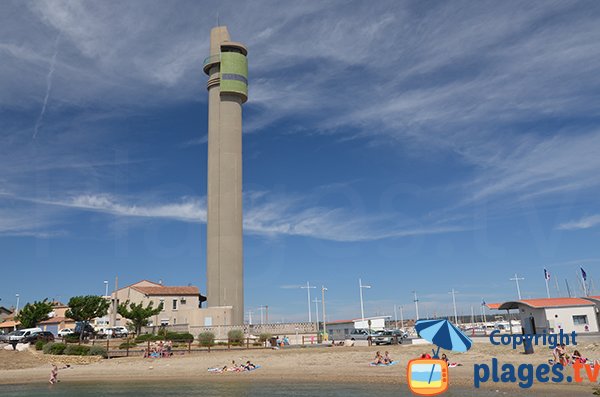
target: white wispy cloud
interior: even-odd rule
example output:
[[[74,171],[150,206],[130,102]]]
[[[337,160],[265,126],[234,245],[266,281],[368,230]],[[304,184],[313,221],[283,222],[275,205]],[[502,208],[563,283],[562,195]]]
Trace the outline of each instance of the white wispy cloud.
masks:
[[[567,222],[559,225],[556,229],[563,230],[575,230],[588,229],[600,225],[600,214],[595,214],[597,215],[592,215],[584,217],[578,220]]]

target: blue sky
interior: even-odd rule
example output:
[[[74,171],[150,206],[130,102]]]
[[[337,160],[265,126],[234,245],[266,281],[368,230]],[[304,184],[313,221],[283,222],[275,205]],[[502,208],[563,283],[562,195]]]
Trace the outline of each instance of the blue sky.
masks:
[[[257,316],[259,305],[268,305],[273,321],[306,319],[306,295],[298,286],[306,282],[327,286],[328,313],[333,320],[359,316],[358,277],[373,287],[365,292],[366,314],[393,314],[393,304],[404,304],[406,317],[414,315],[411,290],[418,290],[422,314],[451,313],[450,289],[455,288],[459,312],[466,314],[484,298],[489,302],[516,298],[516,287],[508,278],[518,271],[524,297],[544,297],[543,267],[558,279],[563,296],[567,277],[573,291],[579,291],[575,274],[581,264],[600,290],[598,241],[600,228],[600,110],[600,5],[596,2],[347,2],[159,2],[33,2],[0,2],[0,305],[12,305],[18,292],[22,302],[48,297],[66,300],[76,294],[103,293],[103,281],[119,277],[121,286],[145,278],[173,285],[197,284],[204,292],[207,103],[202,61],[208,52],[208,34],[218,15],[235,39],[249,47],[250,98],[244,109],[244,198],[246,305]]]

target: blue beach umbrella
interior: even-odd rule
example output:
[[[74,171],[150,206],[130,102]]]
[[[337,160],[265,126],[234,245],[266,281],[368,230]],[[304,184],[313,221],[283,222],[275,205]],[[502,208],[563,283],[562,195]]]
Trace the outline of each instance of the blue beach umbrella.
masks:
[[[440,348],[453,351],[461,352],[465,352],[470,349],[472,342],[464,333],[447,320],[443,319],[441,320],[418,320],[415,325],[415,329],[422,338],[438,346],[438,353]],[[437,353],[435,355],[437,358]]]
[[[438,358],[440,348],[453,351],[462,352],[469,350],[472,345],[472,341],[460,330],[447,320],[418,320],[415,325],[415,329],[422,338],[436,345],[438,352],[434,351],[434,358]],[[433,366],[429,379],[429,384],[431,381],[435,366]]]

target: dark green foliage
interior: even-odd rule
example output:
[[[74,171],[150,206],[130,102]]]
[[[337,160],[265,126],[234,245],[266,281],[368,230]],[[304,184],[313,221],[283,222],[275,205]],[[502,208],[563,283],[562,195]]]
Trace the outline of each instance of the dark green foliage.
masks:
[[[88,354],[91,356],[101,356],[105,358],[107,358],[107,352],[105,348],[101,346],[97,346],[95,345],[90,347],[89,352]]]
[[[70,344],[65,348],[64,353],[66,355],[75,355],[84,356],[88,355],[90,351],[90,347],[85,345],[82,345]]]
[[[135,342],[137,343],[149,341],[153,341],[164,340],[164,338],[162,336],[150,334],[143,334],[141,335],[140,335],[135,338]]]
[[[43,340],[37,340],[35,344],[35,349],[38,351],[42,350],[43,348],[48,342]]]
[[[36,327],[39,322],[49,319],[48,315],[53,309],[52,305],[46,298],[42,301],[35,301],[32,303],[27,303],[19,312],[15,317],[16,320],[21,322],[22,328],[31,328]]]
[[[83,322],[84,325],[88,325],[91,319],[98,317],[102,317],[107,314],[110,303],[104,297],[92,295],[85,296],[77,296],[70,299],[68,304],[69,308],[66,312],[66,316],[78,322]],[[79,337],[81,341],[84,335],[83,331]]]
[[[134,327],[136,334],[140,333],[142,327],[147,325],[149,318],[160,313],[163,307],[162,303],[159,304],[157,308],[153,308],[153,302],[150,302],[145,308],[142,303],[137,304],[127,301],[118,305],[118,312],[121,316],[130,320],[132,326]]]
[[[68,334],[70,335],[65,335],[63,338],[65,342],[75,343],[79,341],[80,337],[80,335],[78,334]]]
[[[175,341],[193,341],[195,337],[191,334],[187,332],[177,333],[179,332],[167,332],[166,336],[165,337],[166,340]]]
[[[128,349],[129,348],[133,348],[137,347],[137,343],[133,342],[124,342],[120,344],[118,348],[122,350]]]
[[[200,346],[205,346],[205,347],[214,345],[215,337],[214,333],[210,332],[204,332],[199,334],[198,338]]]
[[[63,354],[67,346],[63,343],[55,343],[51,342],[46,344],[43,348],[43,350],[44,354],[61,355]]]
[[[236,329],[238,330],[230,330],[228,333],[228,340],[230,344],[235,345],[241,345],[243,342],[244,338],[244,334],[242,330]]]

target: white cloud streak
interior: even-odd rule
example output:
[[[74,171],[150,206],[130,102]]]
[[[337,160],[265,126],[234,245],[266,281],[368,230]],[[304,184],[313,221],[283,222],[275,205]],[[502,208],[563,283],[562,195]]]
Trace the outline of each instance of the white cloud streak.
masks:
[[[557,229],[562,230],[579,230],[592,228],[600,224],[600,214],[595,214],[597,215],[592,215],[584,217],[578,220],[564,223],[558,226]]]
[[[46,77],[46,90],[41,110],[37,120],[35,124],[34,129],[33,140],[37,137],[38,132],[43,120],[46,110],[49,97],[52,87],[52,80],[55,69],[56,59],[58,52],[58,46],[60,38],[60,33],[56,38],[54,47],[55,47],[54,53],[51,59],[48,73]]]

